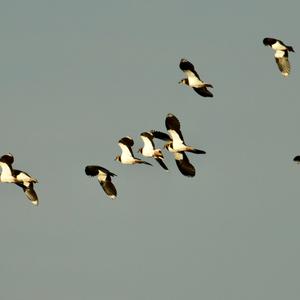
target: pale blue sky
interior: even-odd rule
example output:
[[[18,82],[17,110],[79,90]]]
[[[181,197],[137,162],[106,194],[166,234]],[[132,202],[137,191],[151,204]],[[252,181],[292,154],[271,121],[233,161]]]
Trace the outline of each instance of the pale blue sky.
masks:
[[[1,239],[0,278],[0,293],[3,300],[72,299],[138,300],[142,299],[269,300],[298,299],[300,292],[299,281],[300,273],[299,252],[300,168],[291,161],[296,154],[300,154],[299,119],[300,103],[298,93],[300,62],[299,21],[300,1],[202,1],[75,1],[11,0],[1,2],[0,17],[1,53],[0,57],[1,133],[0,153],[14,153],[16,168],[24,170],[39,179],[36,190],[40,198],[40,207],[33,207],[18,187],[6,184],[0,185],[0,235]],[[183,134],[187,142],[207,151],[207,156],[188,155],[198,171],[195,178],[186,178],[179,173],[171,155],[166,152],[166,163],[171,170],[168,174],[158,166],[123,166],[113,160],[120,151],[116,141],[129,134],[135,139],[135,151],[141,146],[140,133],[149,129],[165,130],[164,119],[170,111],[181,120]],[[214,99],[203,99],[189,88],[177,84],[183,75],[178,66],[181,57],[189,59],[204,80],[213,84]],[[292,70],[290,77],[286,79],[279,72],[273,58],[273,51],[262,44],[262,39],[267,36],[276,37],[293,46],[296,52],[290,55]],[[83,171],[86,164],[99,164],[119,175],[114,179],[119,197],[114,201],[107,198],[94,178],[88,178]]]

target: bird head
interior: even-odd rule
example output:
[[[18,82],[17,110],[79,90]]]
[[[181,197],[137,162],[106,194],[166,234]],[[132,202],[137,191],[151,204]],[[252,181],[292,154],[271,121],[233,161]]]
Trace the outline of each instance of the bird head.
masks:
[[[188,82],[186,78],[181,80],[177,83],[181,84],[185,84],[188,85]]]
[[[121,156],[119,155],[117,155],[114,160],[117,161],[121,162],[119,161],[121,161]]]

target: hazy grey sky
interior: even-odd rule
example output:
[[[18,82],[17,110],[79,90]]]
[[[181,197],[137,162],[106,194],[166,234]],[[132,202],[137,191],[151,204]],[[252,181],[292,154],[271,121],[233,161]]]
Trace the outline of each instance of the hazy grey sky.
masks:
[[[0,278],[0,298],[4,300],[71,299],[139,300],[143,299],[268,300],[298,299],[300,270],[299,252],[300,168],[292,162],[294,155],[300,154],[299,121],[300,102],[298,94],[300,65],[299,19],[300,1],[260,1],[83,1],[3,0],[0,7],[1,65],[0,79],[1,111],[1,154],[12,152],[15,157],[15,167],[26,171],[39,179],[36,190],[40,198],[40,207],[33,207],[19,188],[6,184],[0,185],[0,235],[1,239]],[[154,166],[123,166],[113,160],[120,151],[117,142],[122,136],[131,135],[135,141],[135,152],[142,144],[138,134],[149,129],[165,130],[164,119],[170,111],[181,120],[183,134],[187,142],[208,152],[206,156],[188,155],[198,171],[195,178],[186,178],[179,173],[172,156],[166,153],[166,163],[171,170],[167,174],[154,161]],[[197,95],[193,90],[177,84],[183,75],[178,66],[181,57],[189,59],[204,80],[213,84],[214,98],[208,100]],[[264,46],[261,40],[267,36],[276,37],[293,46],[296,52],[290,55],[292,70],[290,78],[284,78],[277,69],[271,49]],[[100,164],[118,175],[114,181],[118,190],[118,197],[114,202],[106,197],[95,179],[85,176],[84,167],[88,164]]]

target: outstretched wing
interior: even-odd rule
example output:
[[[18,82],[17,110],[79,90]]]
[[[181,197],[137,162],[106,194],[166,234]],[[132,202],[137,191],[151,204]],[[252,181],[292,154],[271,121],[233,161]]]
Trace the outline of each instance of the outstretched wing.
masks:
[[[196,93],[204,97],[213,97],[213,94],[206,88],[208,87],[202,86],[204,87],[197,88],[193,88]]]
[[[291,66],[290,68],[290,63],[288,57],[288,51],[286,50],[284,51],[276,51],[275,54],[275,60],[279,69],[283,76],[288,76],[290,72]]]
[[[21,183],[17,183],[15,184],[22,188],[24,192],[27,197],[31,202],[33,205],[37,206],[39,202],[38,197],[34,189],[33,182],[28,183],[28,185],[25,185]]]
[[[131,148],[134,144],[134,142],[132,138],[130,137],[123,137],[123,138],[119,140],[118,144],[120,147],[122,151],[122,155],[129,157],[134,157],[132,150],[132,148]]]
[[[110,178],[105,181],[101,181],[100,184],[104,191],[111,199],[115,199],[117,195],[117,191],[114,185],[111,181]]]
[[[192,80],[193,77],[195,77],[200,80],[200,78],[198,74],[195,70],[194,65],[192,63],[185,59],[181,59],[179,66],[180,68],[186,75],[189,79],[190,80]]]
[[[190,177],[194,177],[196,172],[194,166],[190,163],[188,158],[185,152],[178,152],[174,153],[176,164],[180,172],[185,176]]]
[[[171,139],[169,135],[163,132],[157,131],[155,130],[151,130],[152,135],[153,133],[154,138],[160,139],[165,141],[169,141],[167,142],[171,141]]]
[[[180,129],[180,123],[176,116],[170,113],[169,113],[166,118],[165,120],[165,124],[169,134],[173,142],[173,146],[174,144],[177,145],[182,144],[184,143],[184,139]]]

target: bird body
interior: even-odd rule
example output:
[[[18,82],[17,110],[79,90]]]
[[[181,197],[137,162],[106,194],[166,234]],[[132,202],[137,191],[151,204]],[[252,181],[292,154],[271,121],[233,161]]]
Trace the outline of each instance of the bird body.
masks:
[[[34,186],[33,184],[39,182],[34,178],[27,173],[23,171],[17,170],[12,168],[12,163],[14,162],[14,158],[10,153],[3,155],[0,159],[0,166],[2,170],[0,177],[0,182],[7,183],[14,183],[18,186],[22,188],[24,192],[27,197],[31,202],[34,205],[38,205],[39,199],[38,201],[38,196],[34,190]]]
[[[123,138],[119,140],[118,144],[122,151],[121,155],[116,156],[115,160],[116,160],[122,163],[123,164],[144,164],[151,165],[151,164],[138,158],[134,157],[132,150],[132,146],[134,145],[134,142],[132,138],[127,136],[128,137],[123,137]]]
[[[179,66],[182,71],[184,72],[187,77],[178,82],[189,86],[193,88],[195,92],[204,97],[213,97],[213,94],[206,88],[209,87],[213,87],[212,85],[201,80],[198,74],[195,70],[194,65],[187,60],[185,59],[181,59]]]
[[[274,58],[275,56],[275,61],[279,69],[283,76],[287,77],[290,73],[291,68],[290,63],[288,57],[288,52],[295,52],[292,46],[289,46],[285,44],[280,40],[273,38],[268,38],[268,37],[263,39],[263,42],[265,46],[269,46],[275,51]]]
[[[197,154],[205,154],[206,152],[187,145],[185,144],[183,136],[181,132],[180,123],[176,116],[170,113],[169,113],[166,118],[165,120],[165,124],[169,134],[171,142],[168,142],[166,145],[167,149],[172,152],[180,152],[184,151],[191,152]]]
[[[86,175],[94,177],[95,176],[97,176],[97,178],[101,186],[104,191],[111,199],[115,199],[117,195],[117,191],[114,185],[111,181],[111,177],[116,176],[118,176],[117,175],[102,167],[97,165],[89,165],[85,167],[85,171]]]
[[[144,143],[144,147],[139,149],[139,151],[143,156],[148,157],[153,157],[160,165],[160,166],[166,170],[168,170],[168,169],[163,160],[163,154],[161,150],[162,149],[155,148],[155,146],[153,140],[154,137],[152,133],[150,132],[144,132],[140,134],[140,136]]]

